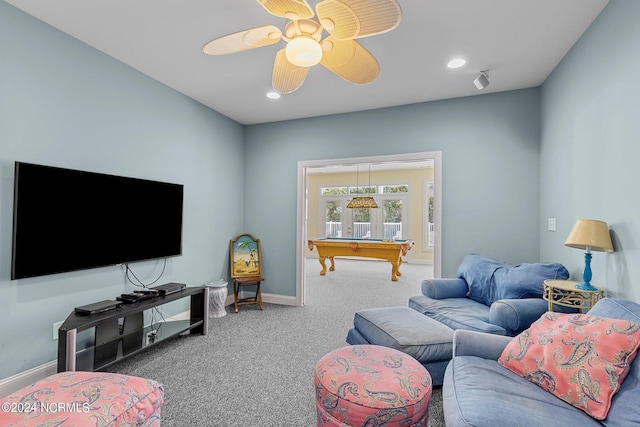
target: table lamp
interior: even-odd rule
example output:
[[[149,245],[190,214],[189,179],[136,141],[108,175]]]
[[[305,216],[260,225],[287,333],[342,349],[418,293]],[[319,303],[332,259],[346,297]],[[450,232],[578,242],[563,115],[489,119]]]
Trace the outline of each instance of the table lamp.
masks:
[[[583,283],[575,285],[577,289],[593,291],[597,289],[590,284],[592,273],[590,265],[592,256],[591,251],[613,252],[613,247],[607,223],[602,221],[587,219],[581,219],[577,221],[565,242],[565,246],[585,250],[585,267],[583,275]]]

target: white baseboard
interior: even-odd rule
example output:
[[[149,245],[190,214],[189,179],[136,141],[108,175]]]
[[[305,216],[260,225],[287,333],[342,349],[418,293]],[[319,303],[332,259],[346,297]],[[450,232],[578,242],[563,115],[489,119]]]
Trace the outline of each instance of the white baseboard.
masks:
[[[423,260],[418,259],[414,260],[408,260],[403,262],[403,266],[405,264],[409,264],[422,265],[429,266],[433,267],[433,261],[431,260]]]
[[[4,397],[9,395],[22,388],[30,385],[53,374],[57,373],[57,360],[52,361],[36,367],[7,378],[0,380],[0,397]]]
[[[268,303],[282,305],[292,306],[296,306],[296,296],[286,296],[274,294],[262,293],[262,299],[264,303]],[[239,298],[251,297],[255,294],[250,291],[240,291],[239,294]],[[227,298],[227,305],[234,305],[233,296],[231,298]]]
[[[263,294],[263,302],[282,305],[293,306],[297,306],[297,301],[295,296],[286,296],[274,294]]]

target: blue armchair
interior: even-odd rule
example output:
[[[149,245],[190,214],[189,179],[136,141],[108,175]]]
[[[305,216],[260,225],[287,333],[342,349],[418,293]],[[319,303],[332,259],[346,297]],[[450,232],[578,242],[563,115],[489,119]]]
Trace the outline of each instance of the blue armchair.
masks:
[[[458,278],[424,280],[421,285],[422,294],[409,299],[409,307],[455,330],[463,329],[500,335],[514,336],[527,328],[548,309],[548,302],[542,299],[543,286],[542,282],[547,279],[568,279],[569,273],[565,267],[557,263],[539,263],[512,265],[471,253],[465,257],[458,270]]]

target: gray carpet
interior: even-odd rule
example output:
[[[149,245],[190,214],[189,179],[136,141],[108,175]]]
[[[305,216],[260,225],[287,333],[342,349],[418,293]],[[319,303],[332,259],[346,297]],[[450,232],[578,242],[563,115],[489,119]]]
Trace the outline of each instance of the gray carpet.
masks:
[[[390,264],[385,262],[346,260],[338,259],[335,271],[321,278],[318,260],[307,260],[307,294],[304,308],[265,304],[262,312],[255,306],[243,306],[237,315],[227,306],[228,315],[210,320],[208,336],[195,335],[180,337],[161,343],[129,359],[112,366],[109,371],[156,379],[165,385],[165,404],[162,410],[163,426],[172,427],[195,426],[285,426],[316,426],[313,374],[315,363],[326,353],[346,345],[345,338],[355,312],[361,309],[386,306],[406,306],[409,297],[420,293],[420,281],[433,275],[430,266],[406,264],[401,267],[402,275],[397,283],[390,280]],[[434,389],[431,403],[429,427],[444,426],[440,387]]]

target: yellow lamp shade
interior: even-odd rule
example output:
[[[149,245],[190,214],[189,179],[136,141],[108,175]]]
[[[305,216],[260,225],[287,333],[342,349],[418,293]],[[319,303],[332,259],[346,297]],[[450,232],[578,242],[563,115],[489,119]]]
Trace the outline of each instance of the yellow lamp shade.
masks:
[[[589,248],[594,251],[613,252],[613,247],[607,223],[603,221],[587,219],[581,219],[577,221],[565,242],[566,246],[579,249],[585,249]]]

